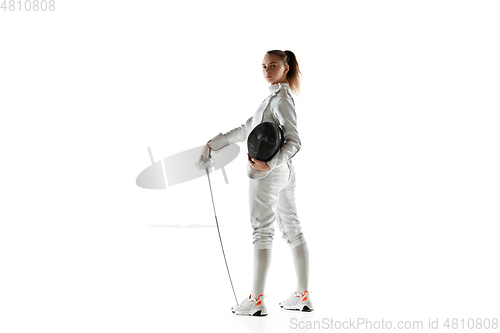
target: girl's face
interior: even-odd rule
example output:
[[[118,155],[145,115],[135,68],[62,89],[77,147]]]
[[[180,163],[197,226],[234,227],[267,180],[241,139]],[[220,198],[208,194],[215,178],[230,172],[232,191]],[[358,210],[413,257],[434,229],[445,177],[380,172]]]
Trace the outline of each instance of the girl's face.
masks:
[[[282,83],[286,82],[286,74],[289,69],[289,65],[284,66],[279,56],[275,55],[268,54],[263,58],[262,68],[264,77],[268,83],[272,85],[276,83]]]

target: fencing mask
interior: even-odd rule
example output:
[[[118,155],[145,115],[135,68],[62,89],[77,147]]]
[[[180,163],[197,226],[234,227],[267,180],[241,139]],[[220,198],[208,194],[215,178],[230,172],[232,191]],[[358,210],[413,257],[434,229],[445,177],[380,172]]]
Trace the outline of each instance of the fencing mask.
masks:
[[[249,135],[247,141],[248,151],[250,158],[254,158],[266,162],[272,159],[275,154],[280,150],[283,145],[285,140],[283,131],[281,127],[271,122],[263,122],[254,128]]]

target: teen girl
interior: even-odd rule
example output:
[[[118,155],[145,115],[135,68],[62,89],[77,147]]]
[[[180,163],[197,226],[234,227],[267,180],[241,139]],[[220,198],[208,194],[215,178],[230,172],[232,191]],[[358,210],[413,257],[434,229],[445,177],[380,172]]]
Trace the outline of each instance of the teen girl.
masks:
[[[286,141],[280,151],[270,160],[265,162],[250,158],[247,153],[248,164],[250,217],[253,233],[254,254],[253,283],[251,295],[238,305],[232,306],[232,312],[239,315],[264,316],[268,314],[264,298],[264,291],[267,274],[271,260],[271,253],[274,230],[274,222],[276,221],[283,237],[291,248],[296,273],[297,283],[296,290],[286,299],[279,303],[282,308],[290,310],[312,311],[313,307],[308,289],[309,257],[307,244],[301,229],[296,207],[294,194],[295,186],[295,171],[291,160],[302,146],[297,129],[297,120],[292,92],[299,93],[301,75],[295,55],[292,51],[271,50],[265,54],[262,65],[262,72],[265,79],[269,84],[270,95],[264,100],[253,116],[242,125],[224,134],[220,133],[206,144],[214,150],[218,150],[230,144],[238,142],[246,142],[248,136],[254,127],[263,122],[272,122],[280,126],[283,130]]]

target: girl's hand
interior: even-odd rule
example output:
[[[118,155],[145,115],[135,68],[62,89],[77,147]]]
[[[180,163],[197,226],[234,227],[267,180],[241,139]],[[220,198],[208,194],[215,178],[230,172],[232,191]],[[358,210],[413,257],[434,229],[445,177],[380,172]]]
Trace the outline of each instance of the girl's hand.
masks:
[[[250,159],[248,152],[247,154],[247,157],[249,162],[252,169],[263,171],[269,171],[271,170],[269,166],[266,162],[255,159],[256,158]]]

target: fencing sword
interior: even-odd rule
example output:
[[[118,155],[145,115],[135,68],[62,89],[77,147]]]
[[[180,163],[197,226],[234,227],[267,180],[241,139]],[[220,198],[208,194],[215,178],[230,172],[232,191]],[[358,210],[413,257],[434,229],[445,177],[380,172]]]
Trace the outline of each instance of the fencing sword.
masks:
[[[208,179],[211,196],[216,224],[220,242],[225,263],[228,274],[233,292],[237,305],[239,306],[234,288],[230,274],[224,250],[222,241],[215,208],[210,178],[209,173],[209,169],[213,167],[215,164],[211,156],[212,147],[208,147],[208,150],[204,148],[200,157],[199,161],[195,163],[196,167],[199,169],[205,169]],[[227,183],[227,179],[224,173],[224,175]]]

